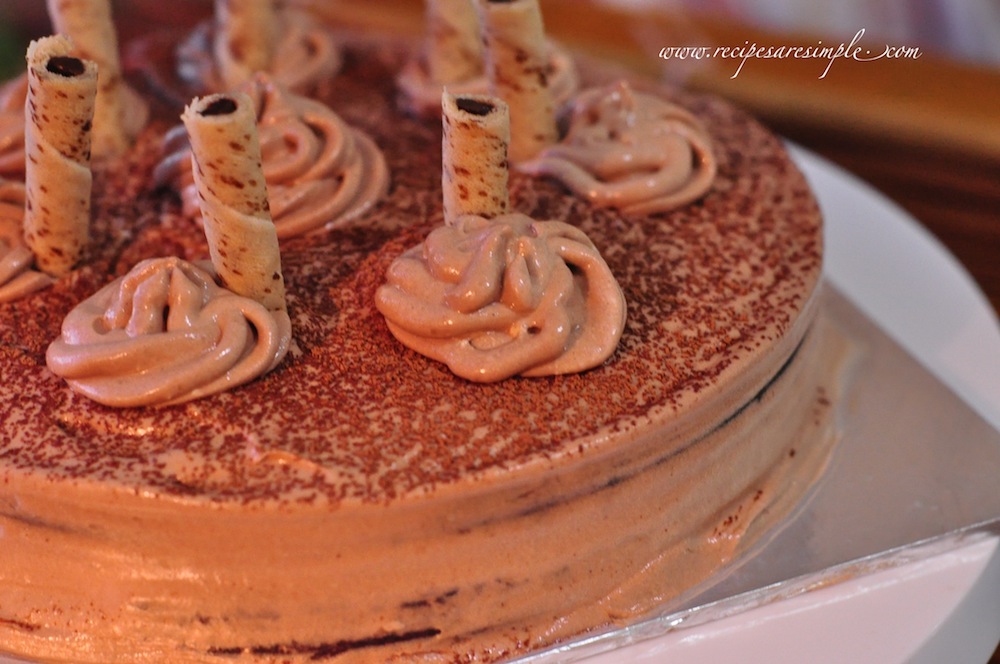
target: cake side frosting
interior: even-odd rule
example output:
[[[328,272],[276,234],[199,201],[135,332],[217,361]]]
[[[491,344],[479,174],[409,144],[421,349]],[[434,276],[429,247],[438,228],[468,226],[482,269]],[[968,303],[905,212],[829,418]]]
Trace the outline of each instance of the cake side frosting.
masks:
[[[828,447],[818,442],[830,432],[814,425],[837,394],[816,389],[815,374],[837,369],[818,349],[829,340],[826,329],[798,350],[805,362],[794,362],[726,427],[715,428],[673,449],[655,436],[631,440],[631,450],[595,456],[575,466],[544,465],[508,484],[480,487],[387,511],[374,504],[351,510],[243,509],[233,505],[200,506],[148,500],[79,483],[74,504],[66,505],[41,480],[20,490],[23,512],[59,516],[36,522],[11,522],[9,532],[25,561],[12,560],[19,568],[33,570],[32,557],[73,550],[63,577],[75,580],[58,605],[82,613],[88,627],[66,632],[63,619],[40,607],[30,588],[13,582],[10,607],[30,606],[21,636],[51,638],[55,651],[72,657],[89,639],[177,661],[208,662],[243,653],[250,661],[306,661],[335,653],[342,662],[378,662],[426,657],[433,661],[492,661],[594,628],[634,618],[691,587],[733,557],[746,527],[771,528],[788,510],[775,504],[784,497],[794,501],[827,460]],[[787,434],[780,444],[762,448],[756,434],[778,420]],[[93,570],[97,565],[118,578],[111,594],[95,592]],[[181,475],[199,473],[180,450],[163,462]],[[806,415],[793,426],[786,409],[790,404]],[[45,586],[41,569],[24,577]],[[122,629],[142,642],[122,642]]]
[[[190,404],[156,409],[112,410],[75,394],[44,369],[44,350],[75,303],[147,257],[166,254],[197,261],[208,254],[200,228],[147,185],[165,126],[147,128],[122,168],[95,174],[95,243],[104,249],[46,291],[0,306],[0,377],[20,390],[0,393],[3,422],[0,515],[8,535],[25,545],[5,569],[30,570],[41,537],[66,550],[90,543],[66,578],[103,564],[99,602],[69,592],[64,597],[75,618],[55,619],[28,583],[1,617],[5,643],[35,643],[41,637],[103,655],[109,633],[132,624],[153,653],[180,647],[191,662],[243,655],[308,657],[345,649],[344,661],[384,661],[388,653],[471,653],[489,660],[642,611],[649,600],[624,589],[656,551],[697,549],[703,557],[677,556],[656,571],[664,596],[695,582],[732,555],[747,521],[733,526],[732,513],[750,514],[804,476],[813,476],[827,449],[819,435],[809,453],[797,443],[798,428],[773,424],[790,412],[811,423],[817,392],[811,337],[822,253],[819,214],[808,188],[776,137],[719,100],[678,93],[671,98],[703,121],[717,151],[718,177],[702,201],[667,214],[629,217],[592,206],[551,180],[511,174],[511,208],[539,219],[572,219],[601,252],[630,304],[619,347],[605,366],[577,375],[512,380],[485,387],[455,377],[443,366],[406,349],[393,338],[373,302],[389,265],[441,223],[440,127],[396,111],[394,76],[409,54],[379,45],[345,53],[345,68],[332,83],[331,108],[381,147],[393,179],[389,194],[355,223],[282,242],[282,264],[296,345],[277,369],[252,384]],[[279,593],[290,572],[265,563],[297,558],[294,594]],[[240,606],[248,586],[273,590],[261,604]],[[750,434],[762,425],[782,433],[766,445]],[[361,571],[384,586],[353,587],[351,580]],[[583,604],[596,611],[559,621]],[[509,605],[503,615],[472,607]],[[530,538],[546,533],[550,539],[538,550]],[[400,564],[400,537],[411,554]],[[643,496],[677,508],[656,509]],[[665,497],[663,482],[680,477]],[[261,543],[262,531],[283,535]]]

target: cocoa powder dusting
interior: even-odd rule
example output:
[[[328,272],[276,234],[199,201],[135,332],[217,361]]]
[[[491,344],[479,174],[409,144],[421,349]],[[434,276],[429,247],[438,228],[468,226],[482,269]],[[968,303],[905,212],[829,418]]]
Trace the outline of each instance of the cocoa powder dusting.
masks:
[[[581,227],[598,247],[623,288],[629,317],[619,348],[605,366],[582,374],[477,385],[455,377],[442,365],[409,351],[392,337],[372,301],[391,261],[441,223],[441,121],[420,121],[397,112],[392,77],[403,55],[351,50],[327,100],[344,119],[371,134],[386,155],[391,175],[390,195],[352,226],[285,241],[280,249],[296,346],[273,373],[236,390],[176,407],[115,410],[79,397],[45,368],[45,351],[70,308],[146,256],[175,255],[192,260],[209,258],[203,232],[168,193],[152,190],[149,176],[166,124],[149,127],[123,162],[95,165],[93,239],[82,266],[47,290],[0,308],[0,384],[20,387],[0,391],[0,476],[23,471],[117,483],[127,488],[193,499],[253,503],[275,500],[318,501],[387,501],[491,469],[508,468],[534,457],[585,453],[577,441],[600,430],[625,430],[656,405],[669,409],[685,396],[711,389],[720,371],[775,341],[790,325],[819,276],[821,248],[819,214],[803,178],[790,163],[781,144],[762,127],[727,105],[691,94],[673,98],[704,120],[720,150],[718,179],[704,200],[668,214],[634,218],[592,208],[554,182],[511,174],[511,209],[542,219],[559,219]],[[182,474],[163,460],[178,453],[196,461]]]

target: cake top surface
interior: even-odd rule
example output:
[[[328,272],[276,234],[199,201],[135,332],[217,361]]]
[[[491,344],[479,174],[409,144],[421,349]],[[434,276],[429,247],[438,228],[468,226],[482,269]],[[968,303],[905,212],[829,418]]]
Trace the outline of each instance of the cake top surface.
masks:
[[[85,264],[47,289],[0,307],[0,384],[19,387],[0,391],[0,475],[29,474],[86,481],[186,500],[214,500],[228,503],[384,501],[490,475],[495,471],[587,453],[613,432],[625,431],[655,411],[664,417],[711,393],[719,377],[767,351],[791,326],[818,282],[821,263],[821,228],[815,200],[778,139],[744,114],[719,100],[685,93],[664,92],[707,126],[718,163],[717,177],[704,199],[668,213],[630,216],[591,206],[553,180],[511,173],[511,208],[539,220],[562,220],[582,229],[599,249],[624,291],[629,316],[618,349],[605,365],[585,373],[478,384],[454,376],[442,365],[408,350],[392,337],[372,301],[390,263],[441,223],[441,122],[412,117],[398,110],[394,77],[405,61],[404,50],[355,44],[346,50],[342,70],[333,80],[328,103],[346,122],[367,132],[383,151],[391,177],[389,195],[346,227],[282,240],[282,262],[295,343],[280,367],[251,384],[194,402],[162,408],[113,409],[77,395],[45,368],[45,353],[70,308],[146,257],[175,255],[201,261],[208,253],[200,226],[182,213],[179,202],[149,184],[169,123],[153,123],[123,159],[95,169],[92,243]]]

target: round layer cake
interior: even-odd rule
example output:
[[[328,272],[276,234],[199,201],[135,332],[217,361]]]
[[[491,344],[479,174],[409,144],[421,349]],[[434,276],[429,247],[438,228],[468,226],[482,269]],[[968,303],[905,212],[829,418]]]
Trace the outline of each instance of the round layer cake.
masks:
[[[411,57],[405,48],[361,43],[346,48],[341,71],[329,83],[328,103],[347,122],[367,132],[385,155],[392,182],[386,198],[344,227],[282,240],[282,261],[295,345],[275,371],[231,391],[173,407],[115,409],[79,396],[46,368],[45,355],[69,309],[145,257],[174,255],[193,260],[208,256],[202,230],[173,197],[151,184],[168,123],[153,123],[124,158],[96,166],[93,241],[83,266],[46,289],[0,307],[0,651],[43,660],[140,662],[331,661],[494,661],[635,619],[702,584],[781,520],[813,484],[829,453],[830,369],[817,321],[822,222],[812,194],[778,139],[746,115],[715,99],[665,90],[661,93],[698,117],[710,134],[719,170],[707,196],[672,212],[633,216],[594,207],[550,178],[511,174],[511,208],[536,219],[565,221],[587,232],[625,292],[629,315],[619,346],[607,363],[584,373],[479,384],[467,381],[397,342],[373,303],[391,262],[442,223],[441,123],[401,111],[395,79]]]

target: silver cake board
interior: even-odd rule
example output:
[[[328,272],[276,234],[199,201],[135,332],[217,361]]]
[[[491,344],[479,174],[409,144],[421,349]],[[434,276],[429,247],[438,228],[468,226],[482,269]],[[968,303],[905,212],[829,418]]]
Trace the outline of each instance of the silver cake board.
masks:
[[[521,658],[517,662],[536,664],[578,661],[675,630],[696,626],[871,572],[934,556],[960,545],[978,533],[1000,533],[1000,434],[831,286],[826,285],[822,309],[856,344],[862,356],[852,365],[842,423],[842,437],[821,480],[799,509],[766,539],[735,564],[692,593],[661,607],[656,613],[626,627],[599,632],[573,642]],[[0,654],[0,664],[23,662]]]
[[[537,664],[577,661],[633,643],[733,615],[862,575],[935,556],[964,544],[978,534],[1000,533],[1000,433],[830,285],[826,285],[821,309],[845,333],[861,355],[848,371],[845,402],[839,405],[841,436],[825,473],[809,496],[787,520],[741,559],[692,592],[660,607],[655,613],[625,627],[606,630],[516,661]]]

